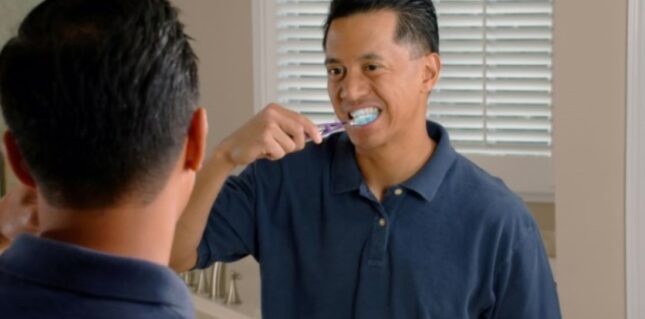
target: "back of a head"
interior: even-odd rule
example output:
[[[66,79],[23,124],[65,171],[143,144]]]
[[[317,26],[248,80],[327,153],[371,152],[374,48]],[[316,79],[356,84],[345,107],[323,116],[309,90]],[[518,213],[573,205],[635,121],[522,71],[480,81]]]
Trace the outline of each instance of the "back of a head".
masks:
[[[436,11],[432,0],[333,0],[330,5],[329,12],[324,27],[323,47],[325,47],[328,32],[332,22],[336,19],[347,17],[357,14],[363,13],[367,13],[379,10],[391,10],[397,13],[398,17],[398,23],[395,38],[398,42],[403,42],[414,45],[420,53],[428,53],[430,52],[439,53],[439,38]]]
[[[0,101],[5,119],[36,183],[49,203],[57,206],[81,209],[101,208],[113,205],[132,192],[149,199],[154,198],[163,186],[183,147],[198,94],[196,58],[174,8],[165,0],[46,0],[32,11],[21,24],[18,35],[7,43],[0,54]]]

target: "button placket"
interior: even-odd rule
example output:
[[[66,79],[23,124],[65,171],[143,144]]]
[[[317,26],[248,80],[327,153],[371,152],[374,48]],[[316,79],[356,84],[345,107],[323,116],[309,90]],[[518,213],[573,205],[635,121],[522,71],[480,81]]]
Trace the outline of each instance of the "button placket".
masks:
[[[405,192],[402,187],[393,187],[388,190],[382,203],[378,202],[364,183],[360,188],[360,194],[371,202],[373,206],[377,211],[374,217],[368,253],[368,265],[378,267],[385,266],[387,251],[387,245],[392,223],[395,217],[395,213],[398,209],[403,200]]]
[[[373,266],[381,267],[385,265],[385,259],[387,248],[388,227],[388,222],[387,217],[382,206],[380,208],[381,212],[381,216],[375,216],[374,221],[375,221],[372,228],[372,235],[370,247],[370,251],[368,259],[368,265]]]

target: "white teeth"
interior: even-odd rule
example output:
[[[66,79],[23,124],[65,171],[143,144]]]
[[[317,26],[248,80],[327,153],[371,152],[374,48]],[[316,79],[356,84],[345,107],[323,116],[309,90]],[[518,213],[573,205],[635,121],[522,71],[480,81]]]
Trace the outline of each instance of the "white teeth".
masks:
[[[356,127],[359,126],[363,126],[369,124],[373,122],[378,118],[380,114],[380,110],[375,107],[368,107],[364,108],[351,112],[350,115],[351,121],[349,121],[349,124]]]
[[[364,108],[360,109],[350,112],[351,117],[354,118],[359,118],[363,116],[370,115],[376,115],[379,113],[379,109],[375,107],[366,107],[368,108]]]

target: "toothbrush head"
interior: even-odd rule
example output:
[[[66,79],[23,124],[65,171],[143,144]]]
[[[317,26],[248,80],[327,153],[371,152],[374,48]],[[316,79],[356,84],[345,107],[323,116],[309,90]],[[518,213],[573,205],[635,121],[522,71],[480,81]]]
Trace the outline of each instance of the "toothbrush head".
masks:
[[[353,119],[354,120],[349,121],[349,124],[353,126],[362,126],[371,123],[377,119],[379,115],[378,113],[369,113]]]

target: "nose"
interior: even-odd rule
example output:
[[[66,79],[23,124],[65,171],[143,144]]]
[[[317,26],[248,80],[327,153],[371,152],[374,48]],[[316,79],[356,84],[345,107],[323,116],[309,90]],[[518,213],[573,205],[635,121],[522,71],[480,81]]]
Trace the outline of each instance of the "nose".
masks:
[[[348,71],[345,77],[340,84],[340,98],[341,100],[350,102],[359,100],[366,96],[369,92],[369,85],[368,81],[365,77],[361,72],[354,72]]]

